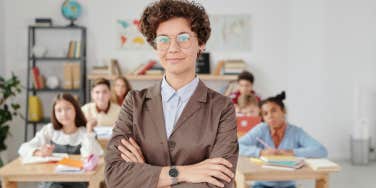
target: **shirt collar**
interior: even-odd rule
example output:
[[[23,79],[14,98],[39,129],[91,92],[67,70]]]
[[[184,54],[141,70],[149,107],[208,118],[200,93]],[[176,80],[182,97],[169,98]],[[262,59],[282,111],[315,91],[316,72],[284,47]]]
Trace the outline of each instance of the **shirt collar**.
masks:
[[[103,113],[107,114],[110,108],[111,104],[111,103],[110,101],[106,109],[105,110],[99,109],[97,105],[95,105],[97,112],[99,113],[103,112]]]
[[[276,135],[277,136],[280,138],[282,138],[284,136],[287,125],[287,122],[285,125],[277,129],[274,129],[270,128],[271,135],[274,136]]]
[[[197,87],[199,82],[199,80],[197,76],[190,82],[178,90],[176,91],[169,85],[167,81],[165,76],[163,76],[163,79],[161,84],[161,88],[162,100],[165,102],[169,101],[174,95],[175,94],[181,98],[182,102],[188,101]]]

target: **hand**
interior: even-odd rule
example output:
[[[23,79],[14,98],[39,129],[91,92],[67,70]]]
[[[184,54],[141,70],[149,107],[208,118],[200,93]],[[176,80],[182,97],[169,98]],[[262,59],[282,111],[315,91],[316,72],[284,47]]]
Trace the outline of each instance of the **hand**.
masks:
[[[268,149],[261,150],[260,155],[260,156],[273,155],[278,155],[279,153],[280,152],[276,149],[272,148],[266,148]]]
[[[43,146],[39,149],[34,152],[34,156],[38,156],[43,157],[51,156],[55,147],[54,145],[47,144]]]
[[[218,180],[223,180],[229,183],[234,177],[234,173],[230,169],[232,168],[232,164],[228,161],[222,158],[214,158],[212,159],[208,159],[194,165],[182,166],[177,167],[180,172],[178,179],[184,182],[195,183],[199,183],[206,182],[214,185],[220,187],[224,187],[224,184]]]
[[[121,152],[121,156],[124,160],[128,162],[145,163],[143,155],[141,149],[138,145],[133,138],[129,138],[129,140],[123,139],[121,139],[121,145],[118,146],[118,150]]]
[[[92,119],[88,120],[86,127],[88,133],[92,133],[94,130],[94,128],[97,124],[97,120],[95,119]]]

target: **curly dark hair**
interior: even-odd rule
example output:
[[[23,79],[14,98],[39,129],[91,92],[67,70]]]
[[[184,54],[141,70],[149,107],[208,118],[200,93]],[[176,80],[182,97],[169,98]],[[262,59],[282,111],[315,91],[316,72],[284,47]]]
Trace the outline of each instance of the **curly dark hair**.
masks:
[[[211,31],[210,22],[207,14],[203,6],[198,3],[185,0],[161,0],[156,2],[149,4],[145,9],[141,17],[140,22],[140,29],[141,33],[145,36],[149,44],[155,49],[154,39],[156,38],[156,31],[160,23],[176,17],[184,18],[188,19],[191,25],[191,29],[197,36],[199,45],[205,44],[209,38]]]

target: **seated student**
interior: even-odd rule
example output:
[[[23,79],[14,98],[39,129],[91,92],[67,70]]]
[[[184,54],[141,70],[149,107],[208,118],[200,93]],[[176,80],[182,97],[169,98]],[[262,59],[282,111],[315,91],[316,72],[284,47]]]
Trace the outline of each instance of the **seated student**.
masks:
[[[305,157],[318,158],[327,157],[327,151],[325,147],[316,140],[306,133],[303,129],[291,124],[286,121],[286,110],[283,101],[285,98],[285,93],[284,92],[274,97],[267,98],[260,103],[261,110],[261,114],[264,121],[251,130],[246,135],[239,139],[239,154],[244,156],[259,157],[262,155],[290,155],[300,157]],[[295,182],[291,181],[276,181],[272,182],[256,182],[253,188],[295,188]],[[259,139],[263,140],[271,148],[268,148],[257,140]]]
[[[91,95],[93,102],[86,104],[81,108],[84,113],[86,118],[87,118],[88,122],[95,124],[93,125],[106,126],[113,126],[118,117],[120,110],[120,105],[111,102],[111,90],[110,83],[107,79],[101,78],[94,82],[93,87],[92,85]]]
[[[235,107],[237,115],[238,116],[251,116],[256,117],[260,116],[260,109],[258,104],[258,100],[256,96],[252,94],[245,94],[239,96],[238,103]]]
[[[117,104],[120,106],[122,105],[123,101],[130,90],[132,90],[131,86],[127,79],[123,76],[117,76],[119,77],[115,78],[112,89],[112,96],[111,100],[112,102]]]
[[[260,97],[257,95],[253,89],[254,80],[254,76],[250,72],[246,71],[244,71],[238,75],[238,80],[237,78],[238,86],[238,90],[235,92],[230,94],[230,98],[231,98],[233,103],[236,104],[238,104],[238,99],[240,95],[248,94],[252,94],[256,96],[258,101],[260,101]]]
[[[40,156],[42,157],[49,156],[53,153],[57,153],[80,154],[84,157],[88,157],[90,154],[103,155],[103,150],[95,138],[95,134],[93,132],[93,128],[89,123],[88,125],[86,119],[79,105],[72,95],[68,94],[58,94],[53,103],[51,115],[51,122],[42,128],[31,141],[22,144],[18,152],[21,157],[25,158],[35,156]],[[43,182],[40,187],[47,188],[55,188],[72,187],[77,188],[86,187],[86,183],[78,182]]]

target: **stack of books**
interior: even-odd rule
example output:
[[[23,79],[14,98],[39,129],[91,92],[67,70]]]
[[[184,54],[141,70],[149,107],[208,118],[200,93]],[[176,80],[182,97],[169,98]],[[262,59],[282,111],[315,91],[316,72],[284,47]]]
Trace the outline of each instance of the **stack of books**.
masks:
[[[269,156],[262,156],[259,158],[265,162],[263,166],[263,168],[269,168],[281,170],[293,170],[298,169],[304,166],[304,159],[302,158],[297,157],[293,156],[288,156],[273,155]]]
[[[71,40],[69,43],[67,55],[68,58],[80,58],[82,54],[81,53],[81,41],[75,41]]]
[[[136,75],[163,75],[164,71],[162,67],[159,65],[158,65],[156,61],[152,60],[149,61],[149,62],[145,64],[141,64],[132,71],[131,74]]]
[[[63,158],[62,160],[58,161],[58,165],[56,166],[55,171],[57,173],[80,173],[84,172],[83,165],[84,167],[84,165],[83,161],[79,160],[77,160],[69,158]]]

